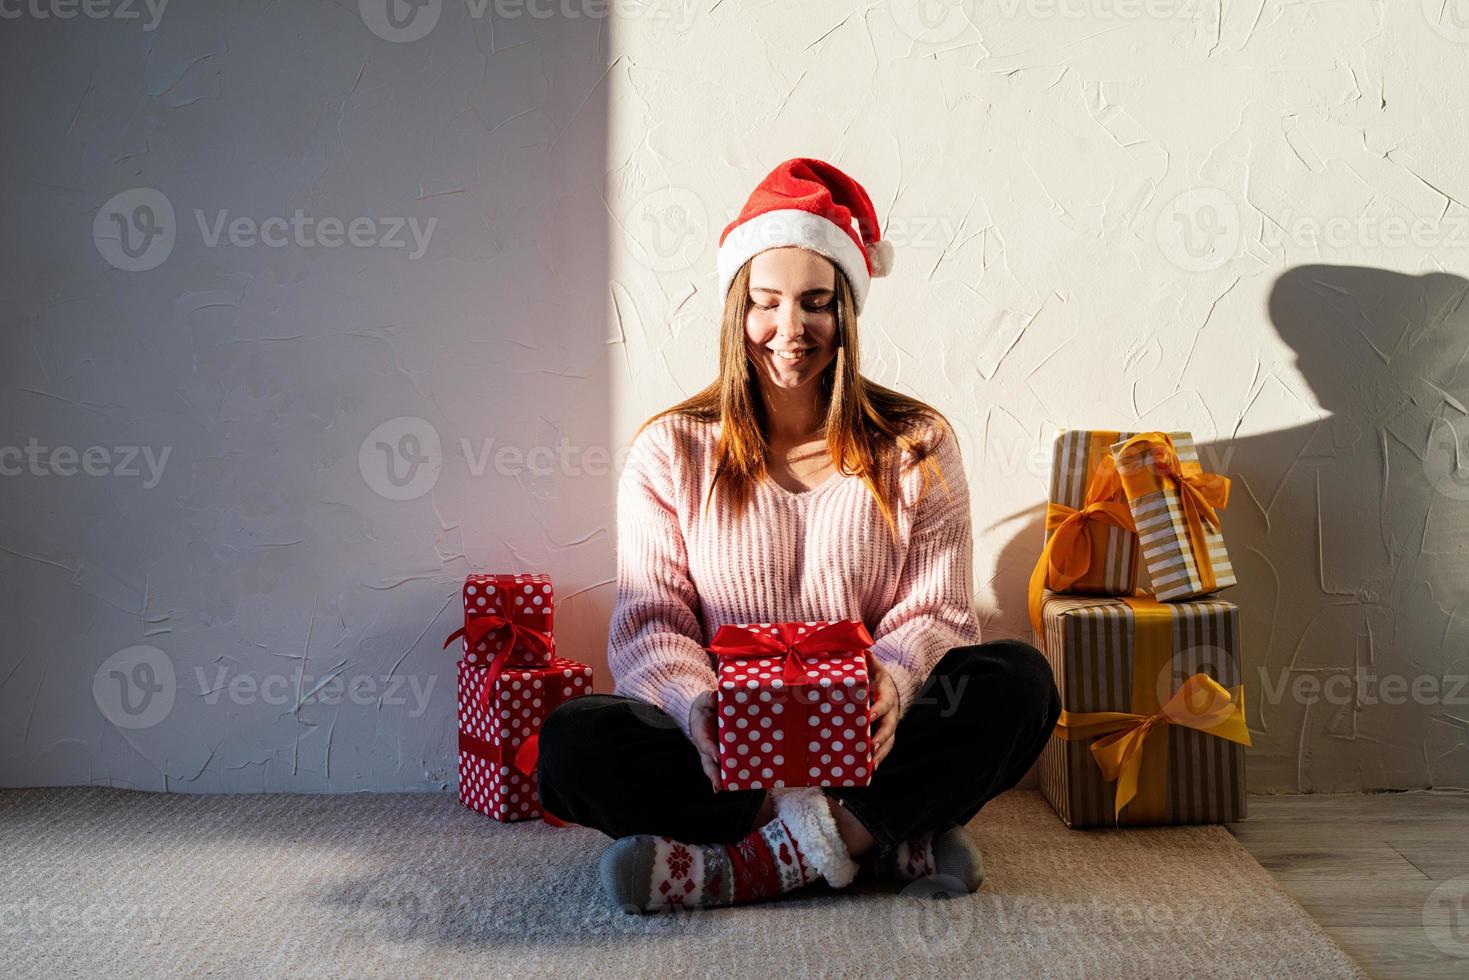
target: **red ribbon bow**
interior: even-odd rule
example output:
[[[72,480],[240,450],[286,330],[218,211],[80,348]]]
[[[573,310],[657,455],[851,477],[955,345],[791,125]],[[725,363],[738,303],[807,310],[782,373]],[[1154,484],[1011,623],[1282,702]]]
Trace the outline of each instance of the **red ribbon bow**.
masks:
[[[512,607],[508,615],[496,612],[475,616],[462,627],[449,635],[444,642],[444,649],[456,639],[463,637],[471,649],[492,632],[503,629],[511,631],[507,641],[487,666],[478,696],[478,703],[482,707],[487,704],[495,681],[513,654],[519,650],[541,654],[548,660],[555,652],[554,639],[550,633],[539,631],[517,619],[518,615]]]
[[[853,650],[870,648],[874,642],[864,624],[857,620],[843,620],[814,629],[807,628],[798,623],[774,623],[779,636],[773,636],[769,633],[735,625],[721,625],[706,649],[721,659],[771,658],[782,661],[784,684],[800,683],[802,669],[807,666],[806,658],[816,658],[828,654],[850,654]]]

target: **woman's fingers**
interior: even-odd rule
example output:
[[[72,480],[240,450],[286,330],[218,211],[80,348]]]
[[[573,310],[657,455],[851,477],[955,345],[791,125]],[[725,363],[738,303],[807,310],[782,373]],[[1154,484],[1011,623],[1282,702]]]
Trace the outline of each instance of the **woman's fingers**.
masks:
[[[722,774],[718,759],[717,744],[711,731],[705,745],[703,755],[704,767],[713,788],[717,791],[722,788]]]
[[[897,714],[890,698],[887,703],[878,709],[873,736],[874,758],[874,769],[881,761],[891,748],[891,744],[897,721]]]
[[[866,655],[868,669],[869,721],[875,722],[886,706],[883,694],[884,682],[887,678],[886,671],[869,650]]]
[[[874,758],[874,767],[883,755],[889,736],[889,727],[887,723],[888,712],[880,709],[873,721],[872,728],[872,739]]]
[[[877,768],[877,764],[884,760],[893,748],[893,733],[898,732],[898,715],[895,711],[889,710],[884,712],[878,725],[876,738],[877,746],[877,754],[873,761],[873,768]]]
[[[706,752],[700,751],[700,758],[701,767],[705,775],[709,780],[712,788],[717,791],[720,787],[719,782],[719,772],[717,767]]]
[[[896,690],[891,677],[881,663],[868,651],[870,704],[869,716],[872,727],[873,759],[874,770],[890,751],[898,718]]]
[[[713,789],[718,792],[721,788],[721,776],[717,758],[717,747],[712,692],[705,692],[697,697],[691,705],[690,720],[690,735],[700,759],[701,766]]]

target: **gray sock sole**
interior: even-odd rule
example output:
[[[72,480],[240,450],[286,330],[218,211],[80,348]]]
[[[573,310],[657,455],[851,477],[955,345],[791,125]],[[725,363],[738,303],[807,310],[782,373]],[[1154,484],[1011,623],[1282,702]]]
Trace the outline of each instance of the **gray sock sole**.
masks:
[[[953,824],[934,833],[931,845],[936,875],[952,879],[967,892],[977,891],[982,884],[985,874],[981,850],[964,828]]]
[[[600,860],[600,878],[604,890],[612,901],[625,912],[642,914],[648,911],[651,867],[654,854],[654,840],[649,836],[630,836],[617,839],[607,847]]]

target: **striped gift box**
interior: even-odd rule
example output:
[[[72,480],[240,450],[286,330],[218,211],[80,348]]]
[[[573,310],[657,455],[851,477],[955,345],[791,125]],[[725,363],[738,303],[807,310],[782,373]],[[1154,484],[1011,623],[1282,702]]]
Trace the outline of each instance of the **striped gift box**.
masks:
[[[1049,501],[1078,511],[1086,505],[1085,491],[1098,466],[1105,461],[1110,465],[1112,445],[1131,436],[1135,433],[1103,430],[1064,430],[1055,438]],[[1092,560],[1088,571],[1066,590],[1080,594],[1120,595],[1131,594],[1137,583],[1138,555],[1138,538],[1131,530],[1097,523],[1091,533]],[[1049,541],[1053,533],[1049,528],[1044,539]]]
[[[1112,448],[1136,527],[1143,560],[1151,578],[1151,590],[1159,601],[1170,601],[1208,594],[1237,583],[1220,531],[1206,522],[1200,522],[1197,541],[1191,540],[1184,496],[1177,481],[1135,458],[1126,460],[1116,455],[1131,437],[1124,435]],[[1184,479],[1205,479],[1222,486],[1222,500],[1215,506],[1222,508],[1227,501],[1228,479],[1204,472],[1192,436],[1185,432],[1167,433]]]
[[[1070,596],[1047,591],[1044,602],[1045,653],[1055,676],[1066,713],[1119,712],[1152,715],[1174,696],[1186,679],[1201,673],[1234,690],[1241,684],[1238,606],[1216,598],[1164,604],[1143,595],[1119,598]],[[1073,828],[1171,824],[1218,823],[1242,819],[1246,813],[1244,745],[1181,724],[1158,725],[1145,741],[1137,796],[1116,812],[1116,784],[1107,780],[1091,750],[1092,740],[1065,741],[1059,734],[1049,741],[1037,765],[1041,790],[1066,825]]]

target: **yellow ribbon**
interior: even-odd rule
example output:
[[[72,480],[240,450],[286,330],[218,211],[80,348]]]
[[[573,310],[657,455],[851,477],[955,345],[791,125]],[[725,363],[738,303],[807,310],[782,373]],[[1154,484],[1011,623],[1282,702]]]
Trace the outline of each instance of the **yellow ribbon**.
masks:
[[[1206,522],[1217,532],[1221,529],[1217,510],[1227,507],[1231,481],[1218,473],[1206,473],[1197,461],[1182,463],[1167,432],[1155,431],[1136,435],[1123,442],[1114,453],[1123,487],[1130,501],[1172,485],[1177,486],[1190,548],[1194,556],[1203,593],[1212,591],[1218,586],[1203,527]]]
[[[1046,516],[1047,540],[1030,578],[1028,593],[1029,614],[1034,631],[1043,646],[1042,610],[1045,588],[1064,592],[1090,571],[1094,550],[1091,530],[1098,525],[1115,526],[1129,531],[1135,528],[1129,507],[1121,498],[1122,487],[1114,460],[1111,456],[1102,456],[1088,481],[1081,509],[1054,502],[1048,504]]]
[[[1252,745],[1245,721],[1241,685],[1229,691],[1206,674],[1196,673],[1185,681],[1174,695],[1151,715],[1122,712],[1062,712],[1055,731],[1063,740],[1074,741],[1095,738],[1090,750],[1105,778],[1116,783],[1114,817],[1119,818],[1122,810],[1138,793],[1139,775],[1143,767],[1144,749],[1149,740],[1161,735],[1166,738],[1167,725],[1179,725],[1247,746]]]

